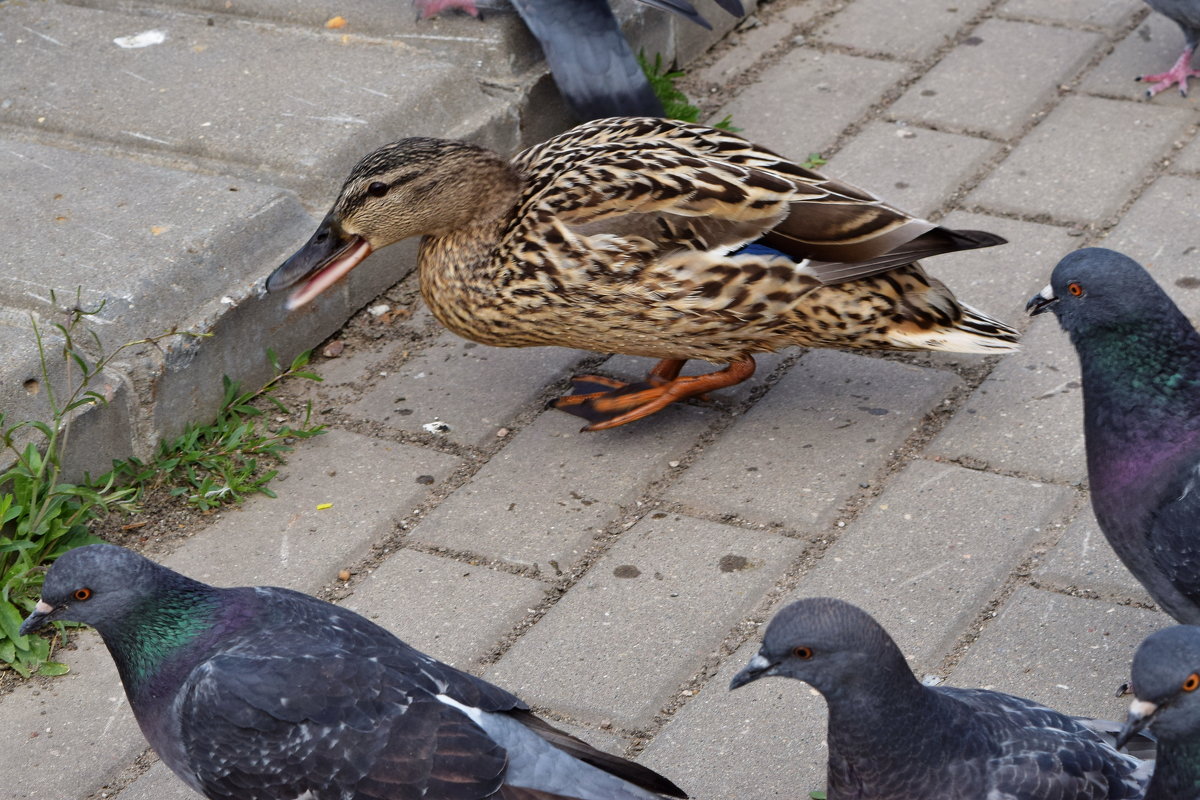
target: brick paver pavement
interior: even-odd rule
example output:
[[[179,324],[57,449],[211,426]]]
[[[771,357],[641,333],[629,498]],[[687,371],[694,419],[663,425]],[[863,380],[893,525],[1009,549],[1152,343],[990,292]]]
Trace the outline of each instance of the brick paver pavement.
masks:
[[[1132,78],[1173,62],[1180,34],[1137,0],[774,0],[702,59],[687,84],[717,119],[730,112],[748,136],[799,158],[817,150],[830,159],[828,171],[950,224],[995,230],[1014,240],[1005,247],[931,260],[927,266],[968,301],[1030,329],[1023,352],[1000,360],[961,356],[874,356],[795,351],[764,359],[754,383],[613,431],[580,435],[576,418],[542,408],[580,361],[619,376],[645,368],[638,361],[557,350],[492,350],[440,334],[418,306],[406,319],[377,323],[378,340],[317,365],[331,380],[308,390],[331,433],[298,445],[272,500],[258,497],[216,521],[165,558],[167,564],[219,583],[267,582],[334,594],[439,658],[505,684],[580,736],[659,768],[697,798],[798,798],[823,785],[824,703],[803,684],[768,679],[731,694],[726,683],[753,653],[762,624],[785,601],[809,594],[834,594],[862,605],[888,626],[919,674],[1019,693],[1072,713],[1121,718],[1125,701],[1112,696],[1140,639],[1170,622],[1116,561],[1091,517],[1086,494],[1077,363],[1065,337],[1047,316],[1028,326],[1020,310],[1066,251],[1098,242],[1118,247],[1149,267],[1190,314],[1200,313],[1200,148],[1195,101],[1169,92],[1147,103]],[[0,756],[8,796],[24,798],[186,798],[191,794],[146,755],[108,659],[85,634],[67,678],[25,685],[0,700],[11,743]],[[74,115],[89,114],[86,83],[53,90]],[[234,60],[244,48],[275,45],[231,34],[214,40]],[[137,128],[156,137],[176,136],[169,119]],[[412,277],[385,302],[412,295]],[[238,144],[227,136],[210,143],[218,152]],[[437,419],[450,427],[440,435],[422,427]]]

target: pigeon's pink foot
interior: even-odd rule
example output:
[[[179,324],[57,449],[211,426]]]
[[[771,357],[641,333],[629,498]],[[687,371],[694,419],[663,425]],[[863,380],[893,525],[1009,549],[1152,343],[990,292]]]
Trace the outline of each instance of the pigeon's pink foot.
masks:
[[[1200,71],[1190,69],[1190,63],[1194,52],[1194,48],[1186,48],[1169,72],[1142,76],[1136,79],[1139,81],[1153,84],[1146,89],[1146,96],[1151,97],[1173,85],[1179,85],[1181,95],[1187,97],[1187,82],[1189,77],[1200,77]]]
[[[476,17],[480,16],[474,0],[413,0],[414,7],[418,10],[421,19],[426,19],[448,10],[459,10]]]

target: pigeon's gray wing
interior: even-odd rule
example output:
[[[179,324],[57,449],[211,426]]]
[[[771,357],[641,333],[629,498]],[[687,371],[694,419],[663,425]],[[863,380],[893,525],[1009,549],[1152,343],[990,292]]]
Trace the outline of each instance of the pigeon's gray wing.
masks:
[[[1030,800],[1037,798],[1070,797],[1079,800],[1131,800],[1142,797],[1147,777],[1139,760],[1116,751],[1093,730],[1076,719],[1023,698],[982,690],[945,688],[945,692],[965,702],[975,710],[975,724],[990,743],[992,750],[983,769],[988,781],[986,797],[1010,800]]]
[[[528,27],[540,43],[560,91],[578,117],[583,121],[614,116],[664,116],[663,107],[651,87],[606,0],[513,0],[513,4]]]
[[[332,788],[360,799],[399,800],[434,796],[448,800],[475,800],[495,796],[504,782],[506,752],[462,712],[444,702],[381,660],[329,646],[303,655],[218,655],[197,668],[178,707],[184,748],[193,774],[209,797],[292,800],[310,790],[316,797],[333,796]]]
[[[1195,606],[1200,606],[1200,463],[1194,461],[1186,465],[1183,473],[1169,486],[1165,501],[1152,512],[1147,538],[1147,544],[1154,561],[1166,580]],[[1168,609],[1174,616],[1176,609]],[[1150,590],[1156,597],[1160,593]]]

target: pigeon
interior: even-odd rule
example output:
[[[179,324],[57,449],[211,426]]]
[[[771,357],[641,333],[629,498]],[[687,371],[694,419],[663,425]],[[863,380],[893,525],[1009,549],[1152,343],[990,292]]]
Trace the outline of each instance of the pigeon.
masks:
[[[1027,303],[1032,315],[1052,311],[1076,348],[1081,365],[1085,439],[1091,500],[1100,528],[1118,556],[1164,611],[1183,624],[1200,624],[1200,378],[1200,337],[1183,313],[1137,262],[1110,249],[1086,248],[1067,255],[1053,270],[1050,284]]]
[[[1178,85],[1182,96],[1187,96],[1187,82],[1189,77],[1200,76],[1200,71],[1193,70],[1190,66],[1192,57],[1200,41],[1200,0],[1146,0],[1147,4],[1156,11],[1168,17],[1178,24],[1184,34],[1185,44],[1183,51],[1171,69],[1164,73],[1141,76],[1135,80],[1152,84],[1146,90],[1147,97],[1151,97],[1173,85]]]
[[[598,750],[535,717],[525,703],[507,691],[425,655],[362,616],[304,594],[276,587],[219,588],[195,581],[124,548],[99,543],[74,549],[60,556],[46,575],[40,603],[19,629],[25,635],[54,620],[82,622],[97,628],[113,657],[139,725],[157,754],[189,787],[209,798],[248,800],[475,800],[643,800],[687,796],[669,780],[642,766]]]
[[[512,0],[513,5],[541,46],[556,83],[575,116],[582,121],[622,115],[664,116],[664,109],[641,68],[607,0]],[[453,8],[478,16],[474,0],[413,0],[423,18]],[[640,0],[651,7],[674,12],[710,30],[712,25],[686,0]],[[735,16],[745,14],[740,0],[717,0],[724,10]]]
[[[1200,628],[1193,626],[1176,626],[1153,633],[1145,639],[1134,655],[1132,670],[1135,699],[1131,704],[1128,720],[1118,739],[1120,743],[1149,724],[1157,738],[1157,760],[1144,800],[1197,800],[1200,795],[1200,692]]]
[[[913,674],[897,645],[872,617],[852,604],[832,598],[807,598],[784,607],[769,623],[760,650],[732,680],[731,690],[766,676],[785,676],[807,682],[824,696],[829,709],[827,795],[832,800],[923,800],[931,798],[970,798],[974,800],[1082,800],[1140,798],[1153,763],[1119,752],[1099,731],[1108,725],[1066,715],[1029,700],[995,691],[923,685]]]

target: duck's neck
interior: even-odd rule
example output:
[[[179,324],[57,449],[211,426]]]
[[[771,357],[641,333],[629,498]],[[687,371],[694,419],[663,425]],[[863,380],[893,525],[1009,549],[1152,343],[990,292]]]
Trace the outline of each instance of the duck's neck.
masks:
[[[506,318],[502,294],[506,281],[507,262],[498,252],[502,238],[511,224],[517,197],[514,191],[507,199],[507,204],[490,204],[489,214],[480,216],[467,225],[441,235],[427,235],[422,240],[418,264],[421,293],[430,310],[439,321],[456,334],[482,343],[500,346],[520,344],[504,333]]]

